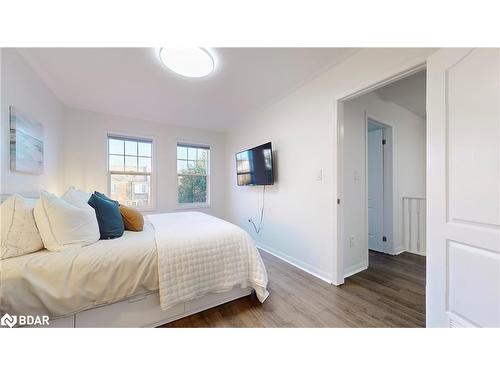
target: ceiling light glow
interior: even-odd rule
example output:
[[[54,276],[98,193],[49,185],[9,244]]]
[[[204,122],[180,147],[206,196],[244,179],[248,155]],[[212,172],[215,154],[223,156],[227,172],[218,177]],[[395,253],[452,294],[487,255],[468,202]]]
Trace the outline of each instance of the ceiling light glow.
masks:
[[[180,75],[192,78],[199,78],[207,76],[213,72],[215,67],[215,63],[211,54],[205,48],[160,48],[159,55],[161,61],[167,68]]]

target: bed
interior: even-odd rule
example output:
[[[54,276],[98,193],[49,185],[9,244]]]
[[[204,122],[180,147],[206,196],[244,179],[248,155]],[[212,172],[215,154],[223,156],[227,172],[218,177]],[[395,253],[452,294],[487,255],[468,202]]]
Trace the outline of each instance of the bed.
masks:
[[[147,216],[144,231],[140,232],[125,232],[124,236],[113,240],[106,240],[78,249],[73,249],[56,253],[43,250],[18,257],[2,260],[0,267],[0,312],[21,315],[49,315],[51,327],[148,327],[157,326],[250,294],[254,290],[258,299],[262,302],[267,298],[267,274],[259,254],[249,235],[239,227],[217,218],[198,212],[182,212]]]

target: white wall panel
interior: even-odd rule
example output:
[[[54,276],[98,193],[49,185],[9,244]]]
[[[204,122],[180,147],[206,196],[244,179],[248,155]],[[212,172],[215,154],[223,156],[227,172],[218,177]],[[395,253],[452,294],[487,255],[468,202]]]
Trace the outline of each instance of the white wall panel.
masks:
[[[499,77],[499,52],[495,49],[475,49],[447,70],[447,109],[449,201],[448,213],[451,220],[496,226],[500,226],[500,168],[499,161],[500,139],[499,126],[500,120]]]
[[[448,244],[448,308],[451,313],[463,318],[478,326],[485,327],[494,327],[500,325],[500,304],[498,296],[500,296],[500,254],[483,249],[451,241]]]

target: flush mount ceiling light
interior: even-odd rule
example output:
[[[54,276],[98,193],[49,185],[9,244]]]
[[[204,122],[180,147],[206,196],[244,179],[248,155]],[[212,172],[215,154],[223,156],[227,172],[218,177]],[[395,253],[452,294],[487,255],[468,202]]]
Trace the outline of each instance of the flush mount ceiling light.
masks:
[[[205,48],[160,48],[159,55],[161,61],[167,68],[180,75],[193,78],[199,78],[207,76],[213,72],[215,67],[215,63],[211,54]]]

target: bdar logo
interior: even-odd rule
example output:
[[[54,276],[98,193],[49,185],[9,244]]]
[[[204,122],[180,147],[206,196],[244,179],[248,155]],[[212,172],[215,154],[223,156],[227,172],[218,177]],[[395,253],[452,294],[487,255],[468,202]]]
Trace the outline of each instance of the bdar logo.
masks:
[[[0,325],[5,326],[7,326],[11,328],[17,323],[17,316],[11,316],[11,315],[7,313],[3,315],[3,316],[0,320]]]

